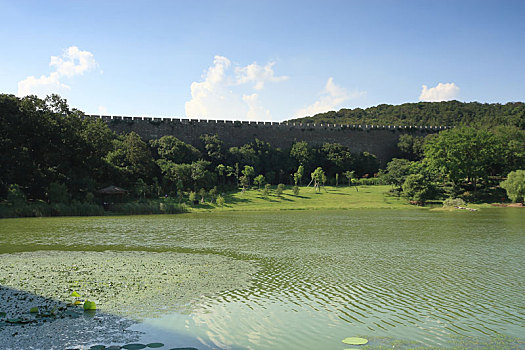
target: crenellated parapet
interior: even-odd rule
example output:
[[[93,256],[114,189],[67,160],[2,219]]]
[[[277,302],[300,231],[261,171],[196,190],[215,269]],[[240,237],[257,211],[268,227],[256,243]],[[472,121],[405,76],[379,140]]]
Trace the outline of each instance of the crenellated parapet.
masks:
[[[106,121],[123,121],[128,122],[143,121],[147,121],[155,123],[178,123],[188,125],[202,125],[215,124],[238,125],[251,125],[279,127],[319,128],[330,128],[353,129],[371,130],[375,129],[392,130],[429,130],[438,131],[446,129],[453,128],[453,126],[436,126],[388,125],[366,124],[348,124],[326,123],[308,123],[286,122],[250,121],[226,120],[192,119],[161,117],[139,117],[117,116],[95,115],[85,115],[89,118],[97,118]]]
[[[218,135],[226,147],[241,146],[252,141],[257,138],[282,149],[288,149],[297,141],[305,141],[312,145],[318,146],[327,143],[338,143],[348,147],[353,152],[368,152],[376,155],[382,164],[399,155],[397,145],[399,137],[402,133],[408,133],[420,136],[451,128],[450,126],[404,126],[357,124],[312,123],[243,121],[144,117],[109,116],[99,115],[87,115],[86,118],[100,119],[107,123],[110,128],[117,133],[137,132],[144,140],[156,139],[166,135],[172,135],[197,147],[201,145],[200,136],[204,134]]]

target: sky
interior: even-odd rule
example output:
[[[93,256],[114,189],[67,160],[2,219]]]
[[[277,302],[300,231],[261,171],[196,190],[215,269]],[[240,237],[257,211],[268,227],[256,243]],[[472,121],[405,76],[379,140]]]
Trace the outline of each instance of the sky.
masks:
[[[31,94],[43,97],[54,92],[67,99],[70,106],[91,114],[209,119],[279,121],[344,108],[364,108],[381,104],[400,104],[409,102],[454,100],[488,103],[525,101],[525,1],[417,0],[413,1],[393,0],[298,1],[280,0],[181,1],[15,0],[0,0],[0,92],[22,97]]]

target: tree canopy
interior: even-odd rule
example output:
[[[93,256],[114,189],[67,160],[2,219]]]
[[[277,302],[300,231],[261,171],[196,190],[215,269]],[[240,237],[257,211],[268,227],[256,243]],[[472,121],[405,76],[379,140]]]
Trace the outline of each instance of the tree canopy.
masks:
[[[500,125],[506,125],[515,126],[521,129],[525,129],[525,104],[521,102],[511,102],[504,104],[486,104],[475,102],[464,103],[457,101],[446,101],[442,102],[428,102],[408,103],[397,105],[382,104],[377,106],[364,109],[359,108],[351,109],[343,109],[290,120],[292,122],[315,123],[356,124],[430,126],[459,126],[492,127]]]

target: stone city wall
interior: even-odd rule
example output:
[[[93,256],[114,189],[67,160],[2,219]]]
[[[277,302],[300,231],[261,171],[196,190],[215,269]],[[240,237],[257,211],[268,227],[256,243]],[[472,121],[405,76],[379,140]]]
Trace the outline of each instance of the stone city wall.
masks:
[[[450,127],[440,126],[399,126],[377,125],[316,124],[281,122],[261,122],[185,119],[137,117],[106,116],[88,115],[87,118],[98,118],[104,120],[114,132],[121,133],[135,132],[146,140],[155,139],[167,135],[172,135],[185,142],[198,147],[202,144],[199,138],[202,134],[217,134],[226,147],[241,146],[252,141],[256,138],[268,142],[274,147],[289,149],[295,141],[306,141],[310,145],[318,146],[327,143],[339,143],[348,147],[353,153],[368,152],[376,155],[382,165],[400,154],[397,145],[399,137],[402,133],[409,133],[416,136],[423,136],[429,133],[434,133]]]

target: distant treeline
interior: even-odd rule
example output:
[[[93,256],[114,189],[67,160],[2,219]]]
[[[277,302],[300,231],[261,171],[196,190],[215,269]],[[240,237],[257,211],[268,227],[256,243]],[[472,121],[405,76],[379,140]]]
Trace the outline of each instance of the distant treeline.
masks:
[[[166,196],[176,197],[206,189],[232,189],[251,184],[255,177],[259,176],[259,184],[292,184],[299,165],[303,164],[304,180],[308,184],[310,174],[318,167],[323,167],[330,182],[335,178],[335,174],[353,170],[356,176],[371,176],[378,171],[378,163],[375,156],[366,152],[358,154],[352,153],[345,146],[327,143],[319,147],[313,147],[305,142],[296,142],[291,149],[280,149],[258,139],[239,147],[225,147],[223,141],[216,135],[205,134],[200,136],[201,143],[195,147],[172,136],[167,136],[146,142],[135,133],[116,135],[103,120],[86,119],[81,111],[69,108],[66,101],[55,94],[43,99],[32,96],[19,98],[12,95],[0,94],[0,200],[8,199],[10,192],[13,198],[44,201],[50,203],[92,202],[97,199],[97,190],[109,185],[114,185],[127,189],[132,198],[157,198]]]
[[[457,101],[448,101],[444,102],[429,102],[409,103],[398,105],[390,105],[384,104],[364,109],[359,108],[351,109],[344,109],[322,113],[309,117],[300,118],[291,120],[296,122],[315,123],[356,124],[431,126],[462,126],[485,127],[490,128],[501,125],[508,126],[515,126],[521,129],[525,129],[525,104],[521,102],[511,102],[504,104],[486,104],[475,102],[464,103]]]
[[[54,94],[42,100],[33,95],[22,98],[0,93],[0,216],[23,216],[100,214],[103,198],[96,191],[111,184],[128,190],[127,205],[112,209],[124,213],[170,213],[183,211],[183,202],[195,203],[198,193],[202,202],[207,193],[218,201],[220,192],[273,185],[293,185],[296,193],[299,187],[313,181],[317,189],[323,184],[390,184],[413,202],[421,204],[428,200],[450,197],[468,200],[491,200],[505,195],[497,187],[502,178],[515,173],[515,179],[509,182],[518,190],[508,194],[517,201],[524,196],[520,192],[525,186],[521,177],[525,168],[525,130],[514,124],[488,127],[481,120],[523,121],[523,104],[515,104],[513,117],[504,114],[490,118],[491,112],[468,120],[480,123],[483,127],[462,126],[425,136],[402,134],[397,145],[404,159],[393,159],[382,171],[375,156],[366,152],[355,154],[342,144],[328,143],[315,147],[304,141],[295,142],[290,149],[276,148],[267,142],[256,139],[239,147],[226,147],[218,135],[202,134],[198,146],[190,145],[173,136],[166,136],[146,142],[133,132],[117,135],[100,119],[86,118],[81,111],[70,109],[65,100]],[[451,106],[459,102],[420,105],[439,107]],[[387,106],[393,110],[408,106]],[[499,105],[478,105],[491,109]],[[509,104],[499,108],[511,109]],[[460,104],[471,107],[476,104]],[[133,199],[141,203],[130,203]]]

